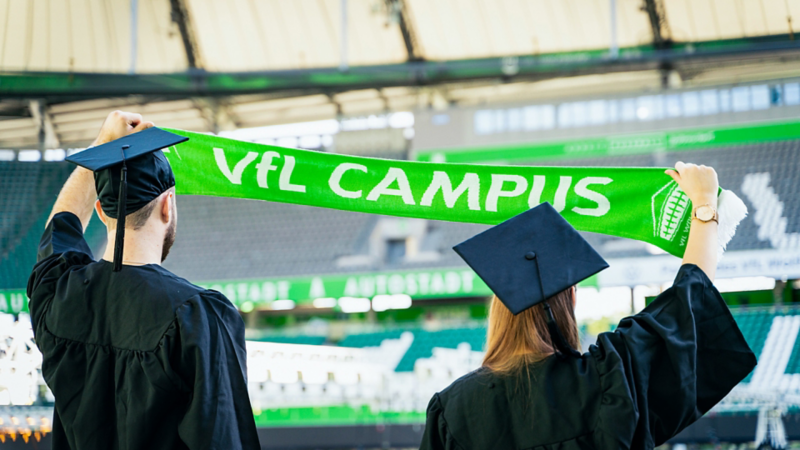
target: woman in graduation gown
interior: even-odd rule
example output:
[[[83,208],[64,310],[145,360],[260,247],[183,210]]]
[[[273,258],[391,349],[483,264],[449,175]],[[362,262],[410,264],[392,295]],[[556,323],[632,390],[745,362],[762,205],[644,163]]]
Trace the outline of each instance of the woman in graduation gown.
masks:
[[[481,368],[459,379],[431,399],[421,449],[651,449],[667,441],[712,408],[755,367],[756,360],[713,283],[718,252],[716,203],[718,187],[716,173],[709,167],[678,163],[671,175],[694,204],[691,229],[683,261],[673,284],[640,313],[622,320],[614,332],[603,333],[584,355],[572,349],[580,348],[574,312],[575,284],[608,266],[605,262],[547,203],[539,206],[454,247],[496,294],[490,306],[486,355]]]

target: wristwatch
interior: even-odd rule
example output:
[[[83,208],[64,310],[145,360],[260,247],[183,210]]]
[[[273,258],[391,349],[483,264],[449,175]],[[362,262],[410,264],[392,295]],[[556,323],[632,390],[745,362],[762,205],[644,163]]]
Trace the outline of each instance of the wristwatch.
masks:
[[[693,217],[703,222],[708,222],[713,221],[719,223],[718,218],[719,218],[717,210],[713,207],[708,204],[704,204],[693,208]]]

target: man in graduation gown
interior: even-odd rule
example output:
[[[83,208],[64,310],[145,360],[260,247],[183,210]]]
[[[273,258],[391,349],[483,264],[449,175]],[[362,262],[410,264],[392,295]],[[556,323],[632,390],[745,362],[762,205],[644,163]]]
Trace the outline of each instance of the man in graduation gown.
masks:
[[[60,192],[40,244],[38,259],[29,280],[27,291],[36,342],[43,354],[42,375],[55,396],[52,443],[54,449],[260,449],[247,390],[244,324],[235,307],[220,293],[197,287],[160,266],[174,240],[177,217],[173,173],[160,149],[186,139],[155,128],[139,115],[116,111],[108,116],[94,145],[70,159],[85,167],[77,167]],[[108,246],[102,258],[96,261],[83,236],[94,209],[109,228]]]
[[[675,171],[668,171],[694,204],[692,227],[682,265],[672,286],[639,313],[622,320],[614,332],[601,334],[585,355],[566,344],[564,323],[555,324],[548,302],[583,279],[609,266],[549,204],[542,204],[456,246],[455,250],[484,280],[514,317],[526,311],[544,318],[555,351],[513,373],[502,373],[485,366],[459,379],[431,399],[421,448],[425,450],[508,449],[652,449],[670,439],[711,409],[756,366],[756,360],[713,282],[718,252],[716,201],[718,188],[716,173],[709,167],[678,163]],[[519,340],[515,327],[504,338]],[[508,328],[521,322],[507,321]]]

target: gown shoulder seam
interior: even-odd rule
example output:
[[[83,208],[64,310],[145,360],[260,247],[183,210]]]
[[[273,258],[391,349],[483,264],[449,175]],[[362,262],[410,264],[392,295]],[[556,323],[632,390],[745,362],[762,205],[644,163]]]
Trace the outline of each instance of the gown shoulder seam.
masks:
[[[50,331],[45,323],[43,326],[43,331],[54,338],[60,340],[78,344],[105,348],[113,350],[132,352],[142,352],[151,353],[155,352],[158,346],[153,349],[139,349],[122,347],[106,344],[78,340],[60,336]],[[159,339],[159,345],[163,338],[166,331]],[[174,319],[170,322],[170,323],[174,323]]]
[[[439,404],[442,411],[440,415],[439,414],[440,419],[444,422],[446,429],[447,434],[450,438],[456,449],[460,450],[464,450],[465,448],[459,444],[454,435],[452,434],[450,426],[447,423],[445,416],[445,409],[442,403],[440,398],[439,393],[434,394],[435,401]]]
[[[153,353],[157,351],[166,335],[170,329],[174,328],[178,318],[178,310],[187,304],[194,298],[200,295],[200,293],[196,293],[176,307],[172,318],[165,327],[163,332],[160,334],[155,347],[150,349],[140,349],[120,347],[108,344],[90,342],[73,339],[60,336],[50,331],[45,321],[42,325],[43,330],[49,335],[56,339],[79,344],[105,348],[122,351],[135,352],[142,352]]]

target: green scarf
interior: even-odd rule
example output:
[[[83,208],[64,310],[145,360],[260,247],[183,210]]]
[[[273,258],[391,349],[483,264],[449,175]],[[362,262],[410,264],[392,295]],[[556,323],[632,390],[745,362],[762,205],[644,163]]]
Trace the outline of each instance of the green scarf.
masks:
[[[600,233],[644,241],[677,256],[683,256],[691,221],[691,203],[673,180],[659,168],[494,166],[400,161],[358,157],[257,144],[179,130],[168,130],[189,137],[189,141],[164,150],[175,174],[178,194],[247,198],[403,217],[487,224],[497,224],[542,202],[548,201],[578,230]],[[720,219],[720,248],[724,247],[732,236],[736,226],[746,214],[746,207],[732,192],[722,190],[719,207]]]

